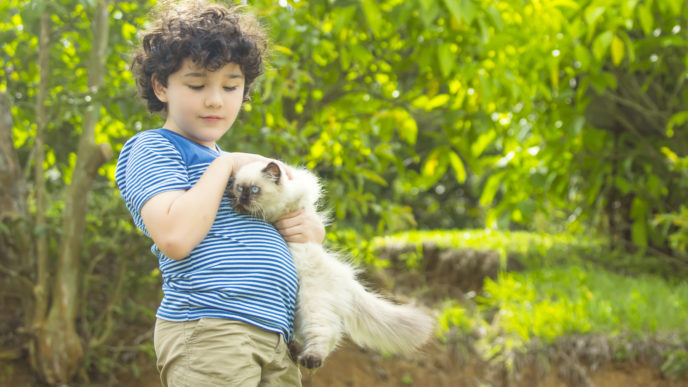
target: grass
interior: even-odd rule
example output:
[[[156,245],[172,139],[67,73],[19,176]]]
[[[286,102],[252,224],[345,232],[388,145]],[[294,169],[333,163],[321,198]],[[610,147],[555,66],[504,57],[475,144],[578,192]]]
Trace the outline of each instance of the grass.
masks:
[[[628,276],[581,258],[579,252],[586,250],[613,257],[617,254],[606,250],[599,241],[585,240],[568,235],[535,234],[524,232],[499,232],[476,230],[462,231],[418,231],[377,238],[371,243],[377,248],[393,245],[410,245],[421,246],[425,242],[432,242],[441,248],[478,249],[494,249],[504,258],[515,253],[525,261],[524,270],[515,272],[501,271],[495,279],[485,278],[482,292],[465,300],[447,300],[439,317],[439,337],[446,339],[451,333],[477,336],[477,346],[482,348],[483,355],[489,359],[499,352],[521,350],[533,342],[552,344],[559,339],[576,335],[600,335],[610,338],[620,337],[624,340],[650,340],[669,344],[664,355],[665,362],[663,370],[674,375],[686,374],[688,367],[688,282],[680,278],[667,280],[656,275],[645,273]]]
[[[484,285],[484,294],[477,299],[478,306],[483,310],[493,310],[500,314],[500,322],[505,332],[516,333],[524,342],[534,337],[550,342],[560,336],[575,333],[605,333],[613,335],[629,332],[638,337],[679,338],[683,341],[688,340],[688,282],[670,283],[654,276],[629,278],[592,267],[564,267],[542,268],[525,272],[502,272],[495,281],[487,278]]]

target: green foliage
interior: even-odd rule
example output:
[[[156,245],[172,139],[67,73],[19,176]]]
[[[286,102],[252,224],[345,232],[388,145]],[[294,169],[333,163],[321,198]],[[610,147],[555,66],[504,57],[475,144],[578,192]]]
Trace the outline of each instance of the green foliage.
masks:
[[[638,337],[670,337],[676,335],[684,340],[688,339],[688,331],[685,322],[688,317],[688,284],[680,278],[668,280],[658,276],[645,274],[629,277],[606,270],[596,264],[586,263],[578,255],[582,250],[575,249],[594,247],[595,254],[614,255],[603,247],[565,235],[534,234],[523,232],[498,232],[477,230],[455,231],[431,231],[399,233],[391,236],[375,238],[371,243],[378,249],[387,245],[408,246],[421,246],[425,243],[432,243],[441,249],[455,248],[468,249],[493,249],[507,255],[518,254],[524,257],[545,257],[529,260],[524,272],[500,272],[495,280],[486,277],[482,294],[475,299],[480,310],[485,316],[494,316],[496,323],[492,328],[515,336],[519,341],[527,342],[534,338],[549,342],[558,337],[574,333],[605,333],[618,334],[631,332]],[[464,331],[475,328],[484,317],[478,318],[463,305],[450,301],[444,307],[438,323],[444,332],[455,326]],[[568,252],[564,260],[558,260],[562,251]]]
[[[438,330],[437,334],[441,341],[446,341],[448,332],[452,329],[457,329],[462,335],[469,334],[472,329],[477,325],[477,322],[474,320],[465,307],[461,306],[457,301],[450,301],[442,308],[442,312],[438,318]]]
[[[557,337],[573,333],[611,333],[632,332],[642,337],[646,335],[663,337],[678,334],[685,339],[688,335],[685,324],[688,301],[688,287],[685,283],[671,284],[657,277],[628,278],[594,268],[564,267],[529,271],[525,273],[501,273],[496,281],[486,279],[483,297],[477,301],[485,309],[497,308],[500,325],[508,332],[517,334],[520,339],[527,341],[534,336],[550,342]]]
[[[591,237],[583,239],[569,234],[557,234],[535,233],[520,231],[494,231],[488,229],[484,230],[435,230],[403,232],[382,237],[376,237],[371,241],[376,248],[387,245],[416,245],[421,253],[423,243],[431,242],[440,248],[485,249],[497,251],[501,258],[503,268],[508,257],[518,257],[522,264],[527,264],[532,261],[542,264],[543,258],[554,251],[569,252],[579,249],[598,247],[602,242]]]
[[[637,2],[617,1],[554,2],[545,4],[510,1],[443,2],[409,1],[312,3],[290,2],[288,7],[260,6],[278,44],[273,73],[268,74],[251,111],[251,128],[240,128],[252,135],[272,134],[276,126],[285,138],[272,153],[283,153],[288,140],[300,151],[286,157],[309,165],[327,177],[335,213],[348,227],[377,222],[377,231],[396,230],[418,225],[422,228],[484,226],[504,229],[519,223],[541,229],[558,225],[574,232],[590,225],[607,231],[615,239],[642,248],[653,246],[666,250],[665,240],[674,228],[653,229],[648,222],[655,215],[676,210],[682,200],[676,195],[686,188],[658,150],[663,146],[680,155],[686,154],[685,107],[685,63],[686,2]],[[390,200],[370,205],[383,195]]]
[[[519,273],[501,273],[496,281],[486,279],[483,295],[476,300],[483,316],[493,316],[491,323],[483,322],[478,324],[487,331],[479,343],[488,357],[523,349],[533,341],[551,344],[563,337],[579,334],[599,334],[613,341],[615,336],[621,337],[623,342],[654,340],[670,347],[683,344],[688,338],[688,332],[685,322],[688,317],[688,286],[685,282],[669,283],[657,277],[649,276],[630,278],[611,273],[597,267],[584,267],[569,266],[535,270]],[[686,373],[685,349],[676,349],[664,354],[665,361],[662,367],[664,373],[679,378]],[[618,356],[633,356],[633,354],[623,354],[624,346],[620,344]]]
[[[680,208],[672,212],[656,215],[652,223],[653,226],[658,226],[664,229],[669,236],[669,241],[672,249],[677,252],[681,252],[685,253],[688,249],[688,209],[685,205],[681,205]],[[679,157],[667,147],[662,147],[661,150],[668,160],[672,171],[678,172],[684,180],[688,176],[688,156],[683,158]]]
[[[484,227],[506,229],[522,225],[538,231],[580,231],[589,225],[640,248],[651,246],[681,254],[667,239],[679,227],[668,221],[661,227],[650,227],[652,218],[679,211],[684,184],[666,154],[686,156],[686,141],[685,37],[686,31],[686,1],[600,1],[533,3],[514,1],[339,1],[332,2],[256,1],[251,5],[273,36],[271,65],[232,131],[222,143],[224,149],[256,152],[312,167],[327,180],[328,201],[340,225],[370,234],[414,228]],[[153,0],[113,3],[106,89],[94,96],[86,89],[85,60],[90,48],[88,29],[90,3],[65,0],[54,2],[16,0],[4,3],[1,33],[7,40],[1,51],[0,90],[11,90],[15,100],[15,142],[24,161],[29,159],[34,127],[32,102],[37,84],[36,51],[38,14],[52,12],[55,34],[51,51],[50,121],[46,167],[57,186],[69,181],[82,112],[94,101],[104,105],[97,132],[98,140],[113,143],[115,150],[134,132],[161,124],[136,101],[127,55],[136,41],[135,32],[144,24]],[[114,162],[100,170],[105,177],[113,178]]]
[[[366,264],[385,266],[374,254],[376,246],[388,243],[415,243],[419,249],[407,256],[409,266],[418,263],[424,240],[443,246],[495,249],[505,262],[513,253],[523,257],[532,272],[506,273],[488,285],[491,294],[481,299],[483,310],[502,308],[513,315],[498,315],[513,335],[502,346],[514,346],[525,337],[549,339],[561,334],[609,329],[654,329],[656,333],[675,326],[683,315],[674,310],[658,321],[655,308],[685,306],[685,287],[664,287],[649,277],[639,277],[636,282],[586,268],[546,268],[560,256],[579,249],[597,249],[608,238],[630,250],[649,251],[685,263],[688,240],[688,211],[685,206],[688,164],[688,45],[688,0],[598,0],[538,2],[478,0],[288,1],[257,0],[251,4],[273,37],[271,67],[258,82],[256,92],[221,146],[228,151],[256,152],[313,168],[324,180],[335,229],[327,237]],[[40,15],[49,13],[52,21],[45,170],[49,193],[47,230],[53,252],[60,232],[64,190],[70,182],[84,110],[102,105],[95,140],[112,144],[116,152],[136,131],[159,126],[162,120],[148,114],[137,98],[128,65],[130,52],[155,0],[112,1],[105,87],[94,95],[88,88],[86,69],[91,46],[92,0],[11,0],[0,3],[0,90],[12,97],[13,139],[29,181],[32,177],[35,102],[39,80],[37,50]],[[158,296],[158,276],[142,236],[135,230],[114,191],[114,159],[100,170],[91,199],[83,248],[84,294],[92,295],[82,307],[80,333],[89,340],[103,335],[109,315],[130,326],[152,317],[153,304],[139,292]],[[483,321],[453,304],[442,318],[443,324],[462,327],[466,321]],[[446,233],[427,231],[367,240],[365,236],[415,229],[484,228],[494,230]],[[126,263],[125,284],[116,298],[110,297],[116,289],[107,279]],[[677,352],[667,366],[675,371],[685,363]],[[117,362],[90,364],[105,372]],[[596,235],[583,241],[580,235]]]
[[[420,231],[415,231],[376,238],[372,242],[377,249],[393,246],[412,248],[400,250],[423,256],[412,249],[432,244],[441,249],[492,249],[510,257],[517,255],[525,264],[520,271],[501,271],[495,279],[485,278],[480,292],[468,292],[459,300],[447,299],[439,308],[437,336],[444,342],[468,344],[485,359],[505,363],[507,367],[513,367],[513,354],[544,347],[555,348],[569,337],[598,337],[610,346],[615,358],[621,359],[636,356],[634,343],[655,342],[660,346],[664,360],[663,373],[680,379],[686,368],[684,345],[688,337],[688,285],[681,276],[665,277],[646,273],[652,271],[647,267],[633,271],[634,260],[612,251],[602,243],[584,242],[567,235],[530,234],[525,232],[500,232],[477,230]],[[596,255],[607,257],[603,259],[590,259]],[[613,260],[620,260],[616,266],[611,264]]]
[[[688,374],[688,351],[680,349],[672,351],[667,355],[667,359],[664,363],[661,368],[663,373],[672,376],[674,380],[678,380],[687,376]]]

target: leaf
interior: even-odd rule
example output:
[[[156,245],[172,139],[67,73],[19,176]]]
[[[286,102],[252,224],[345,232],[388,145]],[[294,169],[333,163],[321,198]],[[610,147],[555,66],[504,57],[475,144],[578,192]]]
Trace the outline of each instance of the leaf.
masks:
[[[293,53],[291,49],[285,46],[280,45],[276,44],[273,44],[272,47],[275,51],[282,53],[289,56],[293,55]]]
[[[638,7],[637,8],[637,16],[640,22],[640,25],[645,35],[650,35],[654,27],[654,19],[652,15],[651,8],[652,3],[647,3],[643,5]]]
[[[423,9],[423,11],[426,11],[430,9],[435,3],[435,1],[433,0],[419,0],[419,2],[421,5]]]
[[[588,25],[594,28],[598,18],[603,15],[605,11],[605,7],[594,7],[590,6],[585,12],[585,19]]]
[[[504,27],[504,23],[501,14],[498,9],[493,6],[490,6],[486,8],[486,13],[489,17],[490,24],[498,31],[500,32],[502,31]]]
[[[127,40],[132,40],[135,36],[137,32],[137,27],[129,23],[123,23],[122,26],[122,36]]]
[[[471,144],[471,152],[474,157],[477,158],[481,155],[490,143],[495,139],[496,135],[496,131],[492,130],[479,136],[477,140]]]
[[[679,16],[681,13],[681,6],[684,2],[681,0],[668,0],[669,9],[671,10],[671,16]]]
[[[635,48],[633,42],[626,32],[622,31],[618,33],[620,37],[623,41],[624,42],[628,57],[628,62],[630,63],[634,63],[636,59]]]
[[[633,200],[631,206],[630,215],[632,219],[645,219],[648,211],[648,204],[641,196],[636,196]]]
[[[612,39],[614,35],[612,31],[605,31],[596,37],[593,43],[593,54],[595,58],[601,61],[604,57],[611,43]]]
[[[631,191],[631,187],[629,183],[623,176],[619,175],[618,174],[615,178],[615,185],[618,190],[624,195]]]
[[[455,55],[452,55],[451,48],[452,44],[447,42],[439,44],[437,51],[439,66],[443,77],[448,78],[450,75],[453,68],[455,59]]]
[[[556,90],[559,86],[559,61],[557,58],[553,58],[551,59],[550,60],[550,76],[552,84],[552,88]]]
[[[423,9],[420,13],[420,18],[423,22],[424,28],[432,28],[435,24],[435,20],[438,14],[438,13],[442,12],[444,15],[444,9],[443,11],[436,1],[432,0],[421,0],[421,4]]]
[[[688,119],[688,111],[681,111],[671,116],[667,124],[666,133],[668,137],[673,137],[674,133],[674,127],[683,125]]]
[[[379,175],[367,169],[361,169],[357,171],[360,174],[364,177],[383,186],[388,186],[388,184],[386,180]]]
[[[425,109],[429,111],[446,104],[448,102],[450,98],[448,94],[439,94],[428,101],[425,106]]]
[[[586,71],[590,66],[591,61],[591,57],[588,48],[582,45],[578,44],[574,48],[575,59],[579,62],[581,66],[581,70]]]
[[[599,93],[603,93],[606,88],[616,89],[617,85],[617,81],[615,75],[610,73],[602,71],[598,73],[590,73],[589,79],[594,89]]]
[[[497,173],[490,176],[487,180],[483,188],[482,193],[480,197],[479,202],[482,206],[487,206],[491,204],[498,190],[501,183],[502,177],[502,173]]]
[[[462,184],[466,182],[466,172],[464,164],[460,157],[454,152],[449,152],[449,161],[455,173],[455,176],[458,182]]]
[[[648,190],[653,196],[658,197],[665,196],[668,194],[668,190],[657,175],[651,174],[648,178],[646,186]]]
[[[647,233],[647,223],[645,219],[638,219],[633,222],[631,232],[632,239],[635,244],[642,247],[646,247],[648,242]]]
[[[616,35],[614,35],[611,41],[611,47],[612,61],[615,66],[619,66],[624,57],[625,51],[624,46],[624,42]]]
[[[667,147],[661,147],[660,149],[663,154],[670,160],[674,163],[678,163],[680,160],[678,156],[670,149]]]
[[[604,7],[595,6],[591,4],[585,11],[584,19],[587,25],[587,35],[586,42],[589,42],[597,30],[597,21],[599,17],[603,15],[605,11]]]
[[[475,18],[477,13],[476,5],[474,4],[472,0],[442,0],[447,7],[454,18],[459,22],[462,18],[467,24],[471,24]]]
[[[448,157],[449,149],[445,146],[439,146],[431,151],[422,168],[422,176],[424,179],[422,183],[423,187],[428,187],[434,184],[443,176],[447,169],[448,165]]]
[[[414,145],[416,142],[418,131],[418,127],[416,121],[405,109],[399,109],[395,111],[395,116],[398,121],[398,129],[399,137],[411,145]]]
[[[365,17],[372,32],[375,37],[379,37],[382,23],[381,13],[376,0],[360,0]]]

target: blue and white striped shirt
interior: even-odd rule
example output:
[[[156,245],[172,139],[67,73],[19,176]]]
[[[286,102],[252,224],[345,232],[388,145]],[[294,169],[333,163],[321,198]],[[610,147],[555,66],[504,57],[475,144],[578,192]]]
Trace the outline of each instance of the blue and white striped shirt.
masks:
[[[283,334],[288,342],[293,331],[294,308],[298,281],[293,259],[284,240],[271,224],[255,218],[234,213],[229,198],[224,196],[212,227],[202,242],[191,251],[190,255],[178,261],[167,258],[154,243],[151,249],[158,258],[163,280],[164,297],[157,311],[157,317],[168,321],[187,321],[207,317],[224,318],[242,321],[267,330]],[[124,146],[118,160],[115,176],[117,184],[136,225],[150,238],[140,215],[141,208],[153,195],[172,190],[186,190],[192,187],[219,153],[166,129],[154,129],[135,134]]]

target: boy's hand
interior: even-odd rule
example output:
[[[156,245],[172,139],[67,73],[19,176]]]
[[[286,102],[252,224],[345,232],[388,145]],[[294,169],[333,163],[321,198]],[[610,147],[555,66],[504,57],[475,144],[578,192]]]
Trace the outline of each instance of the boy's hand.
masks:
[[[230,153],[225,153],[226,157],[232,158],[231,159],[233,167],[232,169],[233,173],[248,163],[261,161],[267,163],[273,161],[277,163],[290,181],[292,178],[292,172],[290,168],[279,160],[270,159],[260,155],[256,154],[237,152],[232,152]]]
[[[287,243],[305,243],[310,242],[322,244],[325,236],[325,228],[320,218],[315,213],[308,213],[303,209],[287,214],[274,223],[275,227]]]

